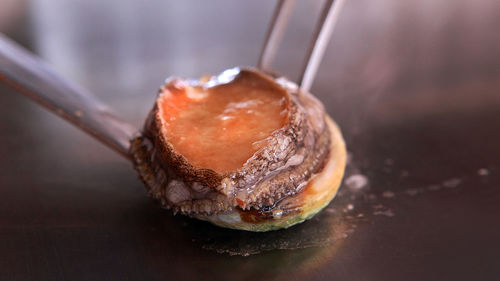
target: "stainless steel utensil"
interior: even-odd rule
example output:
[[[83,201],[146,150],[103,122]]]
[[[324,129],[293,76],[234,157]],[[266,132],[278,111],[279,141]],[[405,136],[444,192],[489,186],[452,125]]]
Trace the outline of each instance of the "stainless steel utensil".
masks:
[[[129,158],[128,148],[130,140],[137,129],[122,120],[108,107],[98,100],[86,90],[65,79],[54,71],[39,58],[0,33],[0,79],[13,87],[26,96],[74,125],[125,157]],[[301,87],[307,91],[311,86],[337,19],[344,0],[327,0],[315,32],[302,74],[300,82]],[[294,0],[279,0],[261,54],[258,65],[262,69],[269,69],[293,8]]]

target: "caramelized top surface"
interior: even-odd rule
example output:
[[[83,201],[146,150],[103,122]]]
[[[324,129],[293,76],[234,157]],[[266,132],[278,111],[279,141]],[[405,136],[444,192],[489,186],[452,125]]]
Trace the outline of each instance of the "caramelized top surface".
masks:
[[[159,113],[162,120],[163,134],[173,146],[176,152],[182,155],[193,165],[198,168],[208,168],[220,173],[230,172],[242,167],[245,162],[258,150],[267,144],[267,140],[275,130],[279,129],[286,125],[288,118],[288,98],[284,89],[274,82],[256,73],[248,71],[232,69],[226,72],[202,85],[192,85],[180,80],[173,80],[164,87],[158,101]]]

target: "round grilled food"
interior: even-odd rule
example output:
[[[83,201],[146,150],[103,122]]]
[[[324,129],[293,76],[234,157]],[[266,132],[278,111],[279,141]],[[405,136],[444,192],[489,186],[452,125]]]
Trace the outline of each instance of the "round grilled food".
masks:
[[[147,189],[150,196],[160,201],[161,205],[175,212],[211,222],[222,227],[254,231],[265,231],[285,228],[310,218],[330,202],[336,194],[344,172],[346,155],[345,145],[337,125],[327,116],[321,103],[310,94],[299,90],[297,85],[282,77],[274,77],[252,69],[233,68],[213,77],[198,80],[168,79],[161,89],[144,127],[143,133],[132,141],[131,150],[136,168]]]

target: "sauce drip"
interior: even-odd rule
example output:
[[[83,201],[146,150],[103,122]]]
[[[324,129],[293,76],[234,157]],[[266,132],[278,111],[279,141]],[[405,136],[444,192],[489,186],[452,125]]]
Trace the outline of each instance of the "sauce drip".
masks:
[[[172,144],[176,152],[181,154],[192,164],[198,168],[208,168],[220,173],[230,172],[242,167],[247,160],[253,156],[255,152],[267,144],[267,140],[275,130],[282,128],[287,122],[288,114],[287,105],[289,101],[284,89],[259,75],[248,72],[241,72],[233,79],[226,83],[210,87],[195,86],[187,85],[179,80],[169,83],[164,90],[158,101],[161,116],[163,120],[163,132],[168,141]]]

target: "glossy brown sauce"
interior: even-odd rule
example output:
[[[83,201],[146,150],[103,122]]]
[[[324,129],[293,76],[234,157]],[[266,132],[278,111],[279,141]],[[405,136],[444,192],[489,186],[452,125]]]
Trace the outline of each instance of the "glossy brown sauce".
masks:
[[[160,97],[158,103],[163,121],[165,135],[176,151],[185,157],[190,163],[199,168],[208,168],[220,173],[230,172],[242,167],[245,162],[253,156],[255,152],[265,145],[274,131],[286,125],[288,116],[287,110],[289,101],[284,92],[263,78],[247,74],[243,77],[237,77],[230,82],[211,87],[193,86],[187,85],[180,81],[175,81],[169,84]]]

